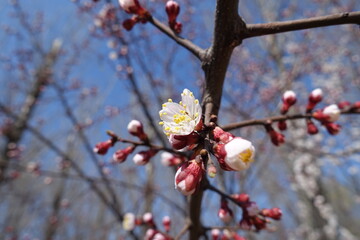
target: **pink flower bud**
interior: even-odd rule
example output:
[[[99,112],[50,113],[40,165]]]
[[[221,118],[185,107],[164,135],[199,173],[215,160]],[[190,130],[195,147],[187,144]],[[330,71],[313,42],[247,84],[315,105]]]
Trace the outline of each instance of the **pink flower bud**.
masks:
[[[318,129],[314,123],[309,118],[307,121],[307,132],[311,135],[317,134],[318,133]]]
[[[324,125],[329,133],[332,135],[335,135],[339,133],[341,129],[341,126],[338,124],[333,123],[329,122],[325,122],[327,123],[324,123]]]
[[[258,215],[260,211],[256,203],[254,202],[250,202],[250,203],[246,208],[247,211],[249,216],[253,217],[254,216]]]
[[[148,141],[148,138],[143,129],[143,126],[141,122],[137,120],[134,120],[130,121],[127,127],[129,133],[137,137],[143,141]]]
[[[157,150],[151,149],[147,151],[142,151],[136,154],[133,158],[134,163],[137,165],[143,165],[147,164],[150,160],[150,158],[154,156],[157,152]]]
[[[178,165],[183,162],[185,161],[184,157],[177,156],[168,152],[163,152],[161,155],[161,161],[164,166],[174,166]]]
[[[266,228],[266,220],[258,217],[256,217],[252,220],[254,227],[255,225],[256,230],[258,230],[258,231]]]
[[[113,154],[113,162],[116,163],[121,163],[125,161],[129,154],[130,154],[134,151],[135,147],[134,145],[130,146],[126,147],[128,148],[122,149],[121,149],[117,151]]]
[[[180,7],[178,3],[175,1],[171,0],[166,3],[165,9],[168,16],[168,19],[169,23],[177,21],[176,20],[177,16],[178,16],[180,11]]]
[[[283,103],[281,111],[282,114],[286,114],[291,106],[295,104],[296,102],[297,101],[295,92],[291,91],[286,91],[283,95],[282,99]]]
[[[316,105],[317,104],[321,101],[322,101],[323,95],[323,93],[321,89],[319,88],[315,89],[314,89],[309,96],[308,103],[306,110],[308,113],[312,111]]]
[[[134,214],[132,213],[126,213],[123,218],[123,220],[122,225],[124,230],[126,231],[130,231],[134,230],[135,226],[136,226],[135,221],[136,219]]]
[[[27,165],[27,169],[26,167],[27,172],[32,173],[39,173],[40,169],[40,164],[37,162],[29,162]]]
[[[218,215],[221,220],[226,223],[228,223],[232,220],[233,216],[233,212],[232,211],[228,206],[228,204],[226,200],[222,200],[221,202],[221,206],[218,212]]]
[[[193,132],[187,135],[170,135],[169,140],[170,143],[174,149],[178,150],[187,149],[185,150],[190,150],[194,148],[196,146],[199,139],[199,137],[197,133]]]
[[[355,102],[351,107],[353,111],[354,109],[355,111],[360,109],[360,101]]]
[[[274,130],[272,126],[270,125],[266,125],[265,127],[271,139],[272,143],[276,146],[278,146],[285,142],[285,136],[282,134]]]
[[[156,233],[152,239],[153,240],[171,240],[165,236],[163,236],[165,235],[159,232],[157,233]]]
[[[142,219],[144,223],[145,223],[151,226],[155,226],[155,223],[154,222],[152,213],[148,212],[144,214]]]
[[[149,228],[146,232],[144,238],[144,240],[153,240],[155,235],[158,233],[155,229]]]
[[[129,19],[126,19],[122,24],[124,28],[128,31],[130,31],[138,21],[137,18],[133,18]]]
[[[216,228],[212,229],[211,232],[212,240],[218,240],[220,236],[220,230]]]
[[[213,131],[214,140],[217,142],[227,143],[232,140],[232,139],[236,137],[232,134],[228,132],[226,132],[219,127],[215,127]]]
[[[336,105],[340,108],[338,109],[343,109],[350,106],[351,104],[351,103],[347,101],[344,101],[340,102]]]
[[[275,220],[280,220],[282,216],[282,212],[280,208],[273,208],[271,209],[263,209],[261,212],[262,215],[268,217],[269,217]]]
[[[313,115],[314,118],[322,122],[334,122],[338,120],[340,116],[340,110],[336,104],[333,104],[326,107],[321,111],[316,111]]]
[[[169,216],[164,216],[162,220],[163,225],[166,232],[169,232],[170,230],[171,224],[171,220]]]
[[[247,169],[254,160],[255,153],[255,149],[251,142],[247,140],[237,137],[225,144],[218,144],[214,146],[214,154],[217,158],[219,162],[221,168],[228,171],[238,171]]]
[[[97,143],[99,144],[96,144],[93,150],[96,153],[101,155],[105,155],[108,152],[109,148],[113,146],[114,144],[115,143],[111,140],[106,140],[108,141]]]
[[[139,1],[137,0],[119,0],[119,3],[122,9],[126,12],[130,14],[134,14],[143,16],[149,13],[148,12],[148,11],[140,5]]]
[[[233,194],[232,197],[233,198],[240,203],[246,203],[250,201],[250,198],[248,194],[242,193],[240,194]]]
[[[181,166],[177,171],[175,177],[175,189],[176,189],[186,196],[193,194],[195,192],[198,185],[201,181],[203,173],[203,166],[202,162],[197,162],[196,160],[192,160],[190,161],[184,162]]]
[[[278,122],[278,126],[279,130],[283,131],[287,129],[287,126],[286,121],[282,120]]]

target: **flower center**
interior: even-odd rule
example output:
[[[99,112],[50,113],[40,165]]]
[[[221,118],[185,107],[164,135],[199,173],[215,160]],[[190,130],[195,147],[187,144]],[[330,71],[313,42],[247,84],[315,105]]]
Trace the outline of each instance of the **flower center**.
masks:
[[[251,159],[252,155],[252,151],[249,149],[247,149],[238,155],[243,162],[245,163],[249,163],[253,161],[252,157]]]

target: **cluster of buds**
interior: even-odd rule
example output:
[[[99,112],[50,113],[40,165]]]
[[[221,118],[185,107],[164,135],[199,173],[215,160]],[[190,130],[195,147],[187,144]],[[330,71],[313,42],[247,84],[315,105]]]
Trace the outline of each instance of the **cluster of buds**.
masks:
[[[119,0],[119,3],[121,7],[126,13],[131,14],[135,14],[130,19],[126,19],[123,23],[123,27],[127,30],[130,31],[133,27],[136,24],[140,22],[141,23],[146,23],[151,16],[147,9],[146,9],[140,4],[138,0]]]
[[[176,1],[170,0],[166,3],[165,9],[168,16],[168,23],[171,29],[177,34],[181,33],[182,28],[182,24],[179,22],[177,22],[177,18],[180,12],[180,8],[179,4]]]
[[[170,231],[171,224],[171,220],[169,216],[167,216],[163,217],[162,221],[165,232],[163,232],[159,231],[154,221],[152,213],[147,212],[143,216],[139,217],[136,217],[135,214],[131,213],[126,213],[123,218],[122,226],[125,231],[133,231],[136,227],[137,226],[144,225],[148,227],[149,227],[145,234],[144,239],[153,240],[169,240],[173,238],[169,237],[167,233]]]
[[[245,238],[239,235],[234,231],[232,231],[228,229],[224,229],[222,235],[221,234],[220,230],[216,228],[215,228],[211,230],[211,232],[212,240],[246,240]]]
[[[341,127],[339,124],[333,123],[339,119],[341,112],[339,108],[335,103],[324,108],[313,113],[313,117],[319,121],[320,121],[322,125],[326,127],[327,131],[332,135],[335,135],[340,131]]]
[[[308,102],[306,108],[306,115],[303,117],[306,118],[307,132],[311,135],[317,134],[319,130],[318,129],[313,120],[314,119],[318,120],[326,129],[331,135],[335,135],[340,132],[341,126],[335,123],[339,118],[342,110],[348,112],[358,112],[360,108],[360,102],[356,102],[352,104],[348,102],[342,102],[338,104],[332,104],[322,109],[314,111],[315,106],[322,101],[323,97],[323,93],[321,89],[318,88],[313,90],[310,94],[308,98]],[[286,130],[287,128],[286,120],[293,117],[291,116],[285,116],[283,117],[277,117],[272,120],[272,119],[267,120],[264,124],[264,126],[274,145],[278,146],[285,142],[285,138],[284,135],[274,129],[271,125],[273,120],[278,122],[278,129],[282,131]],[[287,91],[283,94],[282,101],[281,114],[283,115],[287,114],[291,106],[292,106],[297,102],[296,95],[293,91]],[[295,118],[299,118],[296,115]]]
[[[136,120],[131,120],[127,127],[129,133],[134,136],[138,137],[141,141],[141,143],[133,142],[133,144],[123,149],[117,150],[113,155],[111,162],[115,164],[116,163],[121,163],[125,162],[128,156],[133,153],[136,148],[139,144],[142,145],[148,145],[150,146],[149,150],[141,151],[134,155],[133,160],[136,165],[144,165],[148,163],[153,156],[155,156],[158,150],[152,148],[149,144],[149,140],[147,134],[144,132],[143,125],[140,121]],[[112,146],[118,141],[123,141],[114,133],[108,130],[107,134],[112,138],[104,142],[101,142],[95,145],[94,152],[101,155],[105,155]]]
[[[239,223],[240,227],[245,230],[250,230],[255,229],[253,230],[259,231],[267,228],[267,224],[272,222],[270,219],[277,220],[281,220],[282,213],[280,209],[278,208],[264,209],[260,210],[258,206],[255,202],[251,201],[249,196],[246,194],[239,194],[237,195],[233,195],[233,198],[238,201],[242,209],[242,218]]]

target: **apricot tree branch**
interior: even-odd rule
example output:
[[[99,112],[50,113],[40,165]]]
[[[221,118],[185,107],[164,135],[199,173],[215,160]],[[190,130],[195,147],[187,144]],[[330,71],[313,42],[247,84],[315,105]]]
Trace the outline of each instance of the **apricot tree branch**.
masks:
[[[162,32],[164,33],[180,45],[182,46],[188,50],[195,55],[198,59],[202,61],[204,57],[205,51],[205,50],[196,45],[192,42],[177,35],[167,26],[160,22],[160,21],[153,17],[149,17],[149,22],[152,24]]]
[[[228,131],[248,126],[262,125],[264,126],[272,122],[277,122],[287,120],[295,120],[300,119],[313,118],[313,116],[310,112],[306,114],[282,115],[276,116],[260,119],[256,119],[248,120],[236,123],[227,124],[227,125],[221,127],[223,130]],[[360,114],[360,109],[355,109],[349,108],[341,111],[341,114]]]
[[[349,12],[323,16],[319,17],[315,17],[288,21],[267,23],[255,24],[246,24],[246,31],[240,34],[243,34],[242,39],[254,37],[293,31],[315,28],[346,24],[356,24],[360,25],[360,11],[355,12]]]

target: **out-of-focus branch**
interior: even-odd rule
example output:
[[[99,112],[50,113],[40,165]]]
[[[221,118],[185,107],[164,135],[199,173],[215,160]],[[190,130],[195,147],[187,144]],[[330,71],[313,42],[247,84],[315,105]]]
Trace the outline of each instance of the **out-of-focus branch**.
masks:
[[[295,20],[288,21],[267,23],[255,24],[246,24],[246,31],[240,34],[244,34],[240,37],[243,39],[254,37],[293,31],[315,28],[346,24],[360,24],[360,12],[359,11],[355,12],[349,12],[317,17]]]
[[[69,156],[65,153],[58,147],[54,144],[52,140],[46,137],[34,127],[26,123],[25,128],[35,136],[42,142],[57,154],[65,160],[70,162],[72,167],[82,179],[83,179],[88,183],[90,187],[97,195],[104,204],[110,208],[118,221],[122,222],[123,218],[122,213],[118,211],[118,208],[111,203],[107,198],[104,193],[100,190],[92,178],[88,177],[78,164]],[[18,116],[14,114],[2,104],[0,102],[0,111],[4,112],[7,115],[12,119],[17,120]],[[138,238],[133,238],[136,239]]]
[[[156,18],[152,17],[149,20],[150,24],[151,23],[162,32],[164,33],[180,45],[187,49],[188,50],[192,53],[201,61],[204,59],[205,51],[205,50],[196,45],[192,42],[186,39],[182,38],[174,33],[170,28],[159,21]]]
[[[59,55],[61,47],[61,41],[57,39],[53,42],[51,50],[43,57],[43,61],[36,71],[34,75],[35,79],[31,88],[26,97],[25,101],[22,106],[18,115],[14,122],[8,126],[4,133],[6,141],[2,150],[1,148],[0,171],[0,183],[4,177],[5,173],[9,160],[7,156],[8,146],[9,143],[13,143],[17,144],[21,139],[27,124],[31,117],[36,107],[36,103],[40,98],[45,86],[48,84],[49,80],[52,76],[52,70]]]
[[[87,152],[97,169],[99,173],[105,184],[105,186],[112,199],[113,203],[114,206],[118,208],[118,212],[121,212],[121,206],[114,190],[111,186],[100,165],[98,159],[93,151],[93,148],[90,142],[86,136],[82,128],[78,128],[77,133],[82,141]],[[52,84],[55,88],[58,94],[61,103],[65,110],[65,112],[67,116],[75,127],[79,126],[79,123],[76,118],[67,100],[64,95],[64,90],[54,81]]]
[[[227,124],[227,125],[221,127],[223,130],[228,131],[248,126],[262,125],[266,125],[273,122],[276,122],[288,120],[294,120],[298,119],[313,118],[312,113],[307,113],[309,114],[304,114],[284,115],[274,116],[272,117],[260,119],[256,119],[243,121],[236,123]],[[341,111],[341,114],[360,114],[360,110],[353,110],[350,108]]]

